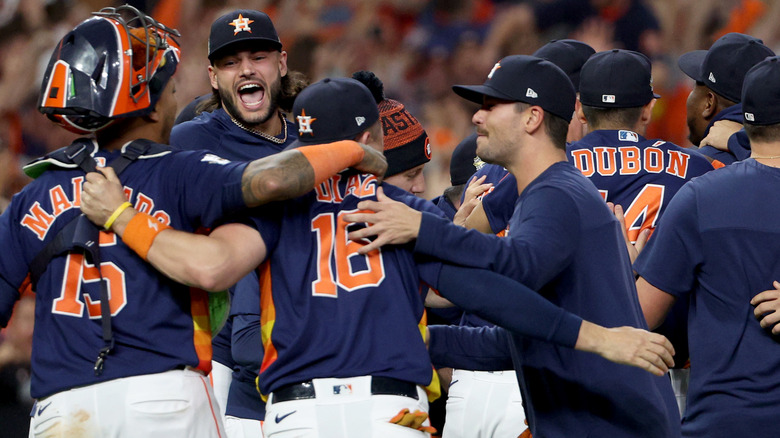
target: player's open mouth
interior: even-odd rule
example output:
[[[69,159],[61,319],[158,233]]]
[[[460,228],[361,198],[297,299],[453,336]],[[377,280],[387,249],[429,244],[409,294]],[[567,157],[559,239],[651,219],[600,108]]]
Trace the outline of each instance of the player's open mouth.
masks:
[[[264,88],[258,84],[254,83],[242,85],[238,89],[238,96],[242,103],[248,108],[254,108],[259,107],[262,103],[264,98],[265,92]]]

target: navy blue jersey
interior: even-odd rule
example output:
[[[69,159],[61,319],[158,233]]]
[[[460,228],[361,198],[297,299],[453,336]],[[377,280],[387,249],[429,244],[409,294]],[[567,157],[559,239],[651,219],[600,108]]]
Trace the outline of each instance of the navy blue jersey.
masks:
[[[749,139],[743,127],[738,131],[729,137],[728,142],[728,148],[730,153],[734,156],[737,161],[741,161],[750,157],[752,151]]]
[[[778,421],[777,408],[780,404],[780,351],[777,338],[761,328],[754,316],[750,300],[756,293],[772,288],[772,280],[780,278],[780,224],[776,219],[780,213],[777,191],[780,180],[780,170],[748,159],[707,174],[685,185],[671,202],[655,234],[636,261],[634,269],[651,284],[681,300],[691,300],[688,321],[691,373],[683,431],[685,437],[728,437],[741,436],[770,437],[777,436]]]
[[[193,315],[202,313],[207,296],[191,296],[190,289],[165,277],[139,257],[112,233],[100,233],[101,271],[110,284],[113,335],[116,345],[107,359],[103,374],[96,378],[93,368],[98,353],[103,345],[100,312],[99,271],[80,254],[72,253],[53,258],[37,285],[35,330],[32,363],[32,395],[38,398],[71,388],[123,377],[161,372],[181,366],[199,367],[210,370],[211,348],[208,327],[194,326]],[[158,157],[142,157],[128,167],[121,176],[127,196],[136,209],[180,230],[192,231],[202,226],[210,226],[222,215],[244,205],[241,192],[241,177],[245,164],[230,162],[207,152],[170,152]],[[0,218],[0,239],[7,250],[0,254],[0,325],[6,325],[19,289],[27,277],[31,260],[78,214],[84,173],[80,170],[57,169],[45,172],[13,198],[11,205]],[[99,162],[111,161],[119,152],[98,151],[95,155]]]
[[[357,250],[364,244],[347,239],[347,234],[355,225],[347,226],[342,215],[357,211],[357,202],[367,199],[375,200],[376,178],[368,175],[340,174],[328,180],[311,193],[295,200],[279,203],[276,217],[266,216],[253,218],[268,248],[268,257],[260,269],[262,333],[265,351],[259,382],[262,393],[267,394],[284,385],[319,378],[369,375],[390,377],[422,385],[437,384],[420,331],[425,319],[420,274],[409,246],[388,246],[364,256],[357,255]],[[443,217],[441,211],[431,203],[385,183],[385,194],[415,208]]]
[[[489,191],[482,195],[482,206],[493,233],[498,234],[506,229],[515,207],[518,196],[517,189],[517,182],[514,176],[501,166],[493,164],[486,164],[476,172],[472,179],[478,178],[484,175],[486,176],[484,183],[492,183],[493,187]]]
[[[231,338],[234,331],[244,333],[248,332],[246,325],[251,323],[253,314],[259,325],[259,286],[257,273],[253,272],[229,290],[233,299],[231,307],[231,314],[222,330],[213,339],[214,359],[233,370],[233,380],[242,384],[231,385],[226,410],[226,415],[259,420],[264,420],[264,403],[255,387],[255,380],[262,355],[262,343],[248,345],[252,351],[257,352],[258,361],[254,364],[241,365],[234,362],[231,345]],[[280,152],[297,138],[297,131],[293,122],[285,121],[287,135],[283,142],[277,143],[247,131],[236,125],[225,111],[221,108],[212,112],[202,113],[190,121],[175,126],[172,131],[171,142],[174,147],[188,150],[207,149],[233,161],[255,160]],[[238,322],[238,326],[234,327],[234,314],[245,315]],[[251,354],[251,352],[244,352],[234,349],[239,354]],[[236,297],[237,293],[247,297]]]
[[[285,120],[287,134],[286,141],[278,144],[247,131],[237,126],[223,109],[218,109],[212,112],[205,112],[190,121],[174,126],[171,133],[171,145],[175,148],[187,150],[207,149],[233,161],[250,161],[280,152],[288,145],[297,138],[297,130],[294,123]]]
[[[560,162],[551,166],[525,188],[520,197],[506,237],[502,238],[458,227],[424,213],[415,251],[457,264],[490,270],[506,275],[535,290],[555,304],[582,318],[607,327],[626,326],[647,328],[637,297],[632,271],[619,224],[593,185],[570,163]],[[640,430],[643,437],[666,437],[679,435],[679,415],[668,377],[657,377],[637,368],[611,363],[595,355],[513,335],[510,347],[526,405],[526,412],[533,434],[548,437],[567,437],[574,433],[584,436],[636,437]],[[478,342],[467,347],[477,355],[481,349]]]
[[[569,159],[597,188],[605,200],[623,207],[627,230],[630,240],[634,243],[643,229],[654,230],[659,218],[674,195],[686,182],[713,169],[709,161],[694,151],[660,140],[648,140],[633,131],[623,130],[595,130],[580,140],[567,146],[567,154]]]
[[[707,136],[711,127],[718,121],[723,120],[733,121],[742,124],[743,122],[743,115],[741,102],[717,113],[709,123],[704,133],[703,138]],[[730,150],[728,151],[722,151],[710,145],[705,145],[698,149],[700,153],[724,164],[725,165],[731,164],[738,160],[737,156]]]

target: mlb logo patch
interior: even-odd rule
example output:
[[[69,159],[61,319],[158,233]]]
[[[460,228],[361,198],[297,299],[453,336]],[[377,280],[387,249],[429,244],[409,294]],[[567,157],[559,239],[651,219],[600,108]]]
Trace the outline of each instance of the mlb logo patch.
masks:
[[[744,115],[744,117],[746,121],[751,121],[751,122],[755,121],[755,118],[753,113],[745,112]]]
[[[350,384],[341,384],[337,385],[333,385],[333,394],[337,395],[352,394],[352,385]]]
[[[634,132],[626,130],[620,130],[618,133],[619,140],[622,141],[638,142],[639,140],[638,135]]]
[[[605,103],[614,103],[616,102],[616,98],[615,95],[602,95],[602,102]]]

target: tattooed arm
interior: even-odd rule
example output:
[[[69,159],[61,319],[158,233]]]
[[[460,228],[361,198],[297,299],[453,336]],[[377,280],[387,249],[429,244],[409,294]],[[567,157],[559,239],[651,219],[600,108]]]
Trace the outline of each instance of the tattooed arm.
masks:
[[[108,228],[122,238],[123,242],[165,275],[179,282],[209,290],[220,290],[232,285],[262,262],[267,254],[265,244],[257,229],[241,224],[228,224],[217,228],[208,236],[190,233],[167,228],[152,218],[131,208],[118,209],[126,200],[122,185],[112,168],[108,167],[88,174],[83,187],[81,210],[95,223],[102,227],[112,218]],[[364,172],[383,175],[386,169],[386,162],[381,152],[363,144],[347,141],[286,151],[252,162],[246,167],[242,176],[242,190],[245,203],[251,207],[302,195],[342,169],[352,167]]]
[[[298,197],[308,192],[328,178],[348,167],[352,167],[362,172],[375,174],[381,179],[387,167],[384,155],[372,147],[351,141],[342,141],[324,145],[308,146],[286,151],[252,162],[246,167],[242,179],[243,197],[247,206],[253,207],[270,202]]]

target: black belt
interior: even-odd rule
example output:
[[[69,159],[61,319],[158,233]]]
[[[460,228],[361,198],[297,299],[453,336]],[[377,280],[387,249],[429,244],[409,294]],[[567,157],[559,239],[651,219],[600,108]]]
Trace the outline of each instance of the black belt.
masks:
[[[372,377],[371,382],[371,394],[376,395],[393,395],[409,397],[414,399],[418,399],[417,385],[413,383],[392,378],[386,377]],[[286,385],[272,392],[272,402],[275,403],[295,400],[312,399],[316,397],[315,390],[312,381],[304,382]]]

